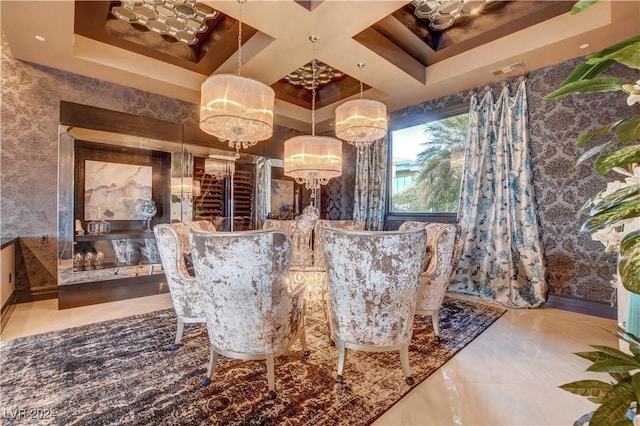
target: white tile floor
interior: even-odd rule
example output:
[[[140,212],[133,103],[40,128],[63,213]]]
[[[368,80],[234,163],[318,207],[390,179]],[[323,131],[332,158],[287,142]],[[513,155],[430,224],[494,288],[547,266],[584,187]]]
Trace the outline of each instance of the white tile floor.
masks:
[[[510,310],[487,330],[382,416],[375,425],[568,425],[595,406],[583,398],[558,389],[561,384],[590,377],[606,380],[607,375],[584,372],[589,362],[571,353],[590,350],[590,344],[618,345],[617,339],[607,332],[615,330],[615,321],[553,309],[540,308],[525,310]],[[57,311],[57,299],[18,305],[0,336],[1,341],[23,336],[162,309],[172,306],[169,294],[160,295]]]

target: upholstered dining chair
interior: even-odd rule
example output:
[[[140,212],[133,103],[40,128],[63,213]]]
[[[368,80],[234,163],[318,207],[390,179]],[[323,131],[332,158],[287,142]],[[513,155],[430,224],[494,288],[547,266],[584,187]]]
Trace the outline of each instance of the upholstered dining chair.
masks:
[[[351,230],[364,230],[364,224],[357,220],[339,220],[319,219],[315,222],[313,240],[314,258],[314,266],[326,269],[323,246],[323,233],[326,228],[331,228]]]
[[[458,225],[446,223],[430,223],[407,221],[401,224],[400,230],[419,229],[424,229],[427,237],[427,250],[419,279],[420,285],[417,301],[416,314],[420,315],[431,316],[435,336],[440,341],[439,313],[444,300],[449,282],[454,267],[456,249],[459,232]]]
[[[263,230],[280,230],[286,233],[291,238],[292,244],[292,253],[291,266],[311,266],[313,263],[313,256],[311,236],[313,229],[313,223],[305,220],[286,220],[266,219],[263,224]]]
[[[134,265],[140,266],[140,250],[136,241],[129,239],[115,239],[111,241],[116,261],[115,262],[116,268],[113,275],[118,275],[120,268],[124,265]],[[136,275],[138,275],[138,268],[136,268]]]
[[[304,331],[304,286],[289,289],[288,274],[292,252],[291,238],[281,230],[220,233],[192,231],[191,236],[192,252],[196,278],[201,286],[210,345],[210,358],[206,377],[202,385],[208,385],[216,370],[219,355],[242,360],[267,360],[268,399],[276,398],[275,385],[274,358],[285,352],[296,339],[300,340],[304,357],[308,355]]]
[[[171,297],[177,318],[177,329],[175,341],[170,347],[171,350],[176,350],[182,339],[185,324],[204,323],[206,321],[201,302],[201,295],[198,283],[192,275],[192,269],[189,236],[191,229],[206,230],[210,232],[216,231],[212,222],[204,221],[180,222],[169,224],[159,224],[153,227],[157,247],[170,292]]]
[[[426,245],[426,236],[423,230],[395,231],[390,232],[376,231],[351,231],[328,228],[324,230],[324,251],[327,267],[327,285],[331,332],[339,351],[336,382],[343,383],[343,372],[347,348],[366,351],[386,351],[399,350],[402,367],[408,386],[415,384],[410,371],[408,350],[412,335],[419,275]]]
[[[148,275],[151,275],[154,271],[156,267],[162,267],[162,263],[158,249],[157,244],[154,238],[144,238],[144,246],[140,250],[141,255],[146,258],[148,263],[149,267]]]

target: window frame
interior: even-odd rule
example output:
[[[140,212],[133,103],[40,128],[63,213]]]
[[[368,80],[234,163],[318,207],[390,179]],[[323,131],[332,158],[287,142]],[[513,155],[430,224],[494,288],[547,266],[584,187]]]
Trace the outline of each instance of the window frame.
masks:
[[[396,222],[411,221],[430,222],[457,223],[459,212],[426,212],[422,213],[416,212],[391,212],[391,194],[393,186],[392,176],[393,158],[392,159],[393,135],[394,131],[447,118],[453,116],[471,112],[469,103],[462,103],[446,107],[441,109],[423,112],[399,119],[390,122],[388,136],[389,142],[387,148],[387,173],[385,211],[385,222]]]

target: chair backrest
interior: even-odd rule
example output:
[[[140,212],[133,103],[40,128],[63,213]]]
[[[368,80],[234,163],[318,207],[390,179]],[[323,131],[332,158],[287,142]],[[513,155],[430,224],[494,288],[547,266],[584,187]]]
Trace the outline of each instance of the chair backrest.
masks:
[[[251,217],[236,216],[232,218],[230,217],[213,217],[212,221],[217,231],[223,232],[227,232],[231,231],[231,225],[233,222],[233,231],[244,231],[252,229],[252,221]]]
[[[154,238],[144,238],[144,250],[141,251],[142,255],[146,258],[149,264],[154,265],[161,264],[161,260],[157,244]]]
[[[429,310],[438,309],[444,298],[455,264],[456,258],[455,254],[459,235],[459,228],[456,224],[446,223],[429,223],[409,221],[401,223],[400,230],[415,229],[424,229],[427,236],[427,254],[426,258],[431,259],[423,267],[423,272],[421,280],[428,281],[428,286],[423,286],[420,291],[418,301],[418,309]]]
[[[195,281],[188,272],[184,254],[190,254],[189,235],[191,229],[207,229],[211,231],[215,231],[213,224],[207,221],[196,221],[192,222],[181,222],[170,224],[156,224],[153,229],[160,258],[170,291],[177,317],[188,318],[202,317],[202,313],[197,300],[193,300]]]
[[[319,219],[315,222],[313,239],[314,261],[314,266],[326,268],[323,247],[323,233],[325,228],[332,228],[350,230],[364,230],[364,224],[357,220],[335,220]]]
[[[432,223],[409,221],[401,223],[400,230],[419,229],[424,229],[427,236],[427,258],[431,260],[422,271],[427,274],[433,279],[448,281],[453,271],[456,247],[459,234],[459,228],[456,224],[446,223]]]
[[[426,236],[423,230],[395,231],[390,232],[378,231],[351,231],[328,228],[324,229],[324,253],[327,264],[327,284],[331,326],[337,338],[347,343],[376,346],[390,346],[409,342],[411,338],[418,288],[418,278],[426,245]]]
[[[205,220],[199,220],[190,222],[179,222],[168,224],[156,225],[160,230],[161,234],[160,240],[154,226],[154,230],[156,237],[156,241],[164,269],[177,270],[182,276],[187,277],[193,275],[188,272],[192,265],[187,265],[187,260],[190,259],[191,251],[190,242],[189,238],[191,230],[200,230],[210,232],[216,232],[216,227],[212,222]],[[167,227],[173,231],[173,233],[167,231]],[[161,238],[163,247],[161,248]]]
[[[298,331],[303,305],[303,298],[294,298],[288,291],[288,274],[292,250],[291,240],[287,234],[281,231],[271,231],[221,232],[212,233],[193,231],[191,235],[192,251],[196,278],[202,290],[210,340],[213,346],[222,351],[249,353],[273,353],[286,348]]]
[[[313,266],[313,261],[312,240],[313,222],[298,219],[294,220],[284,220],[266,219],[263,225],[263,230],[280,230],[288,234],[292,241],[292,253],[291,266]]]
[[[140,248],[142,243],[140,241],[129,239],[115,239],[110,241],[113,248],[115,256],[119,264],[123,264],[132,265],[140,263]]]

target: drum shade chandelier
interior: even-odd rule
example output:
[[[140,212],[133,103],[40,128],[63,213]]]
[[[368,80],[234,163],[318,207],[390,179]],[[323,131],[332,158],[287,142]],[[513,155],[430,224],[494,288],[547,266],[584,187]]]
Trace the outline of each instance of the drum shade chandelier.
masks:
[[[297,183],[304,184],[306,188],[312,190],[311,197],[315,198],[315,190],[319,189],[321,185],[326,185],[330,179],[340,176],[342,172],[342,142],[334,137],[315,136],[315,104],[317,81],[312,86],[312,134],[293,137],[284,142],[284,174],[294,178]],[[312,66],[314,81],[316,74],[315,43],[319,40],[319,36],[313,35],[309,37],[314,47]]]
[[[240,76],[242,64],[242,4],[247,0],[238,0],[240,7],[238,42],[238,69],[237,74],[217,74],[210,76],[201,86],[201,104],[200,127],[203,131],[216,137],[222,142],[228,142],[229,147],[236,149],[236,158],[240,157],[239,152],[240,148],[245,149],[254,145],[259,141],[270,138],[273,133],[273,113],[275,93],[272,88],[255,80]]]
[[[336,108],[335,128],[336,136],[359,148],[363,148],[384,137],[387,133],[387,120],[386,107],[383,103],[376,101],[363,99],[363,83],[361,77],[360,82],[360,99],[348,101]],[[362,71],[366,63],[361,62],[357,64],[358,68]]]

